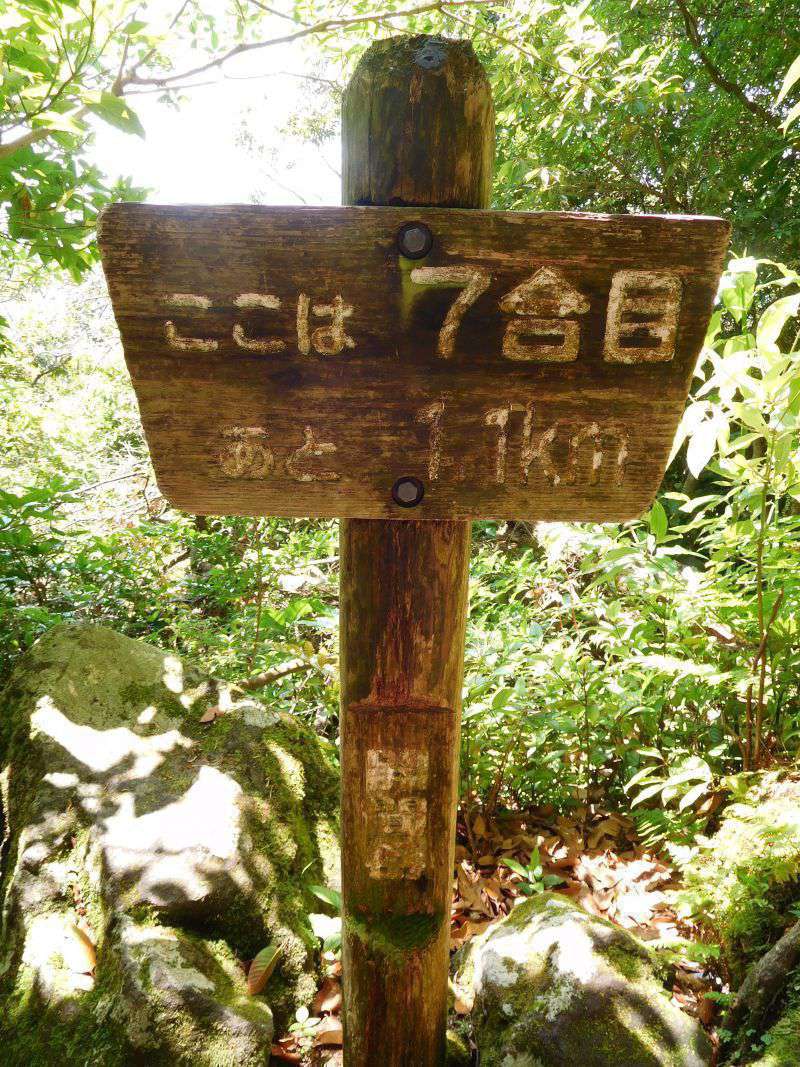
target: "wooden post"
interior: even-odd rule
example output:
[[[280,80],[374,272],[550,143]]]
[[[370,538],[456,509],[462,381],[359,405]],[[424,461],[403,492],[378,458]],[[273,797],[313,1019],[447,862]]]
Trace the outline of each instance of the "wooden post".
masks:
[[[437,1067],[444,1062],[450,913],[470,530],[468,521],[355,520],[341,522],[342,852],[345,1064],[349,1067]],[[468,43],[418,35],[375,42],[362,58],[346,91],[343,106],[343,200],[349,204],[489,207],[494,146],[493,107],[487,78]]]

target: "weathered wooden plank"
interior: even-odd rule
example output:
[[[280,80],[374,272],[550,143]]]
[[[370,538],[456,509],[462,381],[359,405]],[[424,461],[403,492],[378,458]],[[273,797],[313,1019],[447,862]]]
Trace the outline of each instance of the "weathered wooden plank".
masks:
[[[470,525],[463,521],[403,521],[347,520],[341,523],[342,855],[345,1062],[348,1067],[369,1067],[379,1061],[389,1067],[436,1067],[444,1061],[447,982],[464,635],[466,620]]]
[[[713,218],[515,213],[408,207],[283,208],[249,207],[168,207],[118,203],[103,216],[100,238],[104,266],[160,487],[173,504],[193,512],[364,517],[408,516],[391,494],[398,478],[415,477],[425,488],[414,518],[625,519],[645,509],[658,486],[705,330],[727,243],[728,225]],[[429,255],[416,261],[398,253],[397,234],[408,223],[422,223],[434,237]]]
[[[440,1067],[444,1063],[449,943],[461,702],[471,526],[466,520],[398,521],[350,518],[340,521],[340,645],[342,788],[342,928],[344,1067]],[[482,208],[489,204],[494,143],[493,111],[490,84],[469,42],[419,36],[376,41],[362,56],[344,95],[342,121],[343,200],[348,203],[409,203]]]

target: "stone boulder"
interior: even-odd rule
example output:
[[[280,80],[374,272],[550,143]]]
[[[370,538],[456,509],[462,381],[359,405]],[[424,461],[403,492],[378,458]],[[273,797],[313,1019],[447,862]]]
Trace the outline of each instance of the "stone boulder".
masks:
[[[474,998],[472,1019],[482,1067],[708,1067],[711,1054],[710,1044],[698,1023],[674,1006],[657,977],[650,953],[642,942],[610,923],[589,915],[562,895],[545,893],[523,902],[503,921],[467,945],[455,976],[463,997]]]
[[[20,661],[0,699],[0,779],[2,806],[0,866],[0,1060],[10,1067],[58,1058],[67,1065],[189,1064],[239,1067],[266,1063],[273,1034],[273,1013],[280,1019],[311,999],[316,988],[318,945],[307,918],[316,907],[308,886],[338,879],[338,780],[330,750],[302,724],[189,667],[177,657],[99,626],[69,625],[51,631]],[[262,996],[248,997],[242,962],[269,944],[281,946],[280,961]]]

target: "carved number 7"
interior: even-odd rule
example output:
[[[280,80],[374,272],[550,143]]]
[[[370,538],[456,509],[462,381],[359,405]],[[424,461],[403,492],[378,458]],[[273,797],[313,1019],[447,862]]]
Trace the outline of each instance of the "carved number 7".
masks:
[[[424,267],[416,268],[411,271],[411,281],[417,284],[440,288],[449,287],[461,287],[461,291],[449,308],[438,336],[437,349],[439,357],[447,359],[453,356],[455,337],[465,313],[489,287],[492,277],[487,271],[477,268],[450,266],[441,267]]]

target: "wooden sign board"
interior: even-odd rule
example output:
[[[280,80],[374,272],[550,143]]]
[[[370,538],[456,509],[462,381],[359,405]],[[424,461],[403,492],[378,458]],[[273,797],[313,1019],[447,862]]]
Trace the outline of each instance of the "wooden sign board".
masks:
[[[168,207],[118,203],[103,213],[99,241],[108,284],[160,488],[172,504],[193,513],[381,518],[455,518],[625,520],[644,511],[658,488],[706,328],[727,245],[728,225],[720,219],[402,208]]]

